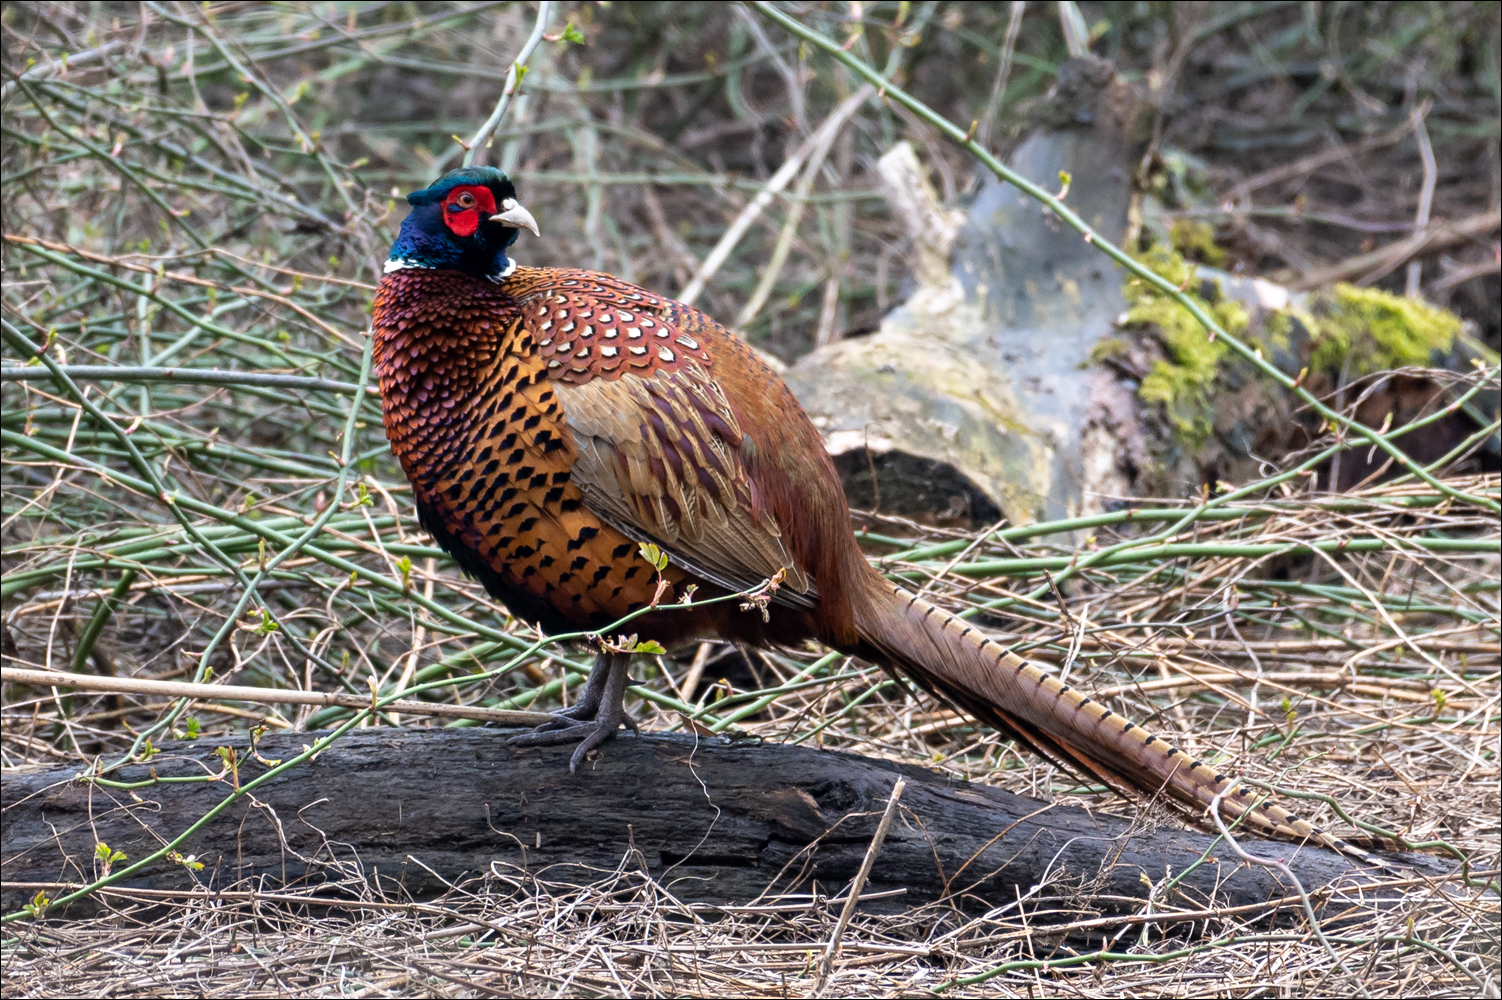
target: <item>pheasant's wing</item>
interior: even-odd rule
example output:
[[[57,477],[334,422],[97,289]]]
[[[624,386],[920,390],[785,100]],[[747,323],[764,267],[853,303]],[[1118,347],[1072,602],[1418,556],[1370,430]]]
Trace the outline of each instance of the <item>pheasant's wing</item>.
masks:
[[[746,590],[783,571],[786,582],[777,595],[795,604],[812,605],[812,585],[785,547],[777,524],[765,510],[739,453],[741,436],[723,399],[715,382],[698,366],[691,364],[676,372],[659,371],[645,378],[628,375],[614,381],[597,380],[559,391],[578,453],[572,476],[591,510],[629,536],[656,543],[677,562],[701,576],[733,591]]]
[[[791,605],[812,606],[816,593],[812,582],[784,545],[781,531],[759,491],[750,467],[754,448],[713,374],[713,360],[703,344],[673,324],[667,302],[617,279],[586,272],[571,272],[525,302],[523,316],[549,369],[577,454],[570,476],[595,514],[628,536],[657,544],[673,561],[701,577],[733,591],[747,590],[782,572],[785,579],[775,598]]]

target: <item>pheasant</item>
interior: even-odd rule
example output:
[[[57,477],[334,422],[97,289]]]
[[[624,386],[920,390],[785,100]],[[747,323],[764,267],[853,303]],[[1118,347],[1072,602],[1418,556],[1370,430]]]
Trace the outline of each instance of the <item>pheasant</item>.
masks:
[[[634,611],[633,630],[668,647],[711,637],[758,648],[795,646],[810,639],[899,673],[1042,756],[1126,791],[1167,796],[1202,812],[1221,795],[1223,812],[1259,832],[1355,850],[1275,804],[1256,805],[1245,788],[1224,797],[1229,779],[1020,657],[975,627],[887,581],[870,566],[857,545],[841,483],[814,427],[784,383],[752,350],[713,319],[688,306],[601,272],[519,266],[508,252],[522,229],[541,235],[506,175],[493,168],[467,166],[408,196],[410,206],[374,301],[375,356],[389,442],[412,486],[420,522],[446,551],[514,614],[548,632],[600,631]],[[580,698],[549,726],[515,739],[525,745],[577,743],[569,768],[631,721],[622,708],[630,654],[600,652]],[[691,602],[660,606],[658,567],[646,561],[640,543],[652,543],[670,558],[659,578]],[[761,586],[775,580],[764,614],[735,600],[704,602]]]

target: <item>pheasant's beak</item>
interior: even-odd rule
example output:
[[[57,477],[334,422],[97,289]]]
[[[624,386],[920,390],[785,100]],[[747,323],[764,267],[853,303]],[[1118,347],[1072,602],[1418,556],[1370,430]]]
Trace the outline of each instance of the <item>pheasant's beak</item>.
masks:
[[[530,230],[535,236],[540,236],[538,225],[529,211],[512,199],[503,200],[501,207],[504,211],[490,217],[490,221],[501,222],[514,228]]]

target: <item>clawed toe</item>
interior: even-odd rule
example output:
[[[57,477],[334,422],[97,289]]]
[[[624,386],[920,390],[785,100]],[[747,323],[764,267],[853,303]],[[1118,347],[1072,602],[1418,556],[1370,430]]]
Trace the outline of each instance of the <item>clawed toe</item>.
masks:
[[[594,722],[598,715],[598,706],[580,703],[551,713],[552,719],[534,728],[534,733],[542,733],[550,731],[565,731],[589,725]]]
[[[507,740],[508,745],[525,747],[552,746],[579,743],[570,758],[570,771],[575,772],[588,753],[618,733],[623,726],[639,733],[637,723],[628,715],[621,713],[614,718],[607,715],[594,722],[567,724],[561,719],[543,725],[531,732],[518,735]]]
[[[570,723],[560,719],[539,726],[532,731],[509,738],[506,742],[513,746],[550,746],[575,742],[584,738],[598,726],[593,723]]]
[[[507,742],[514,746],[550,746],[578,742],[570,760],[570,771],[575,772],[588,753],[615,735],[622,726],[639,733],[637,722],[624,712],[622,701],[626,685],[629,656],[621,654],[600,654],[580,701],[569,708],[553,713],[553,718],[533,731],[510,738]]]
[[[593,731],[584,736],[570,758],[569,769],[571,773],[575,773],[581,763],[589,752],[618,733],[620,727],[619,723],[609,723],[603,720],[593,727]]]

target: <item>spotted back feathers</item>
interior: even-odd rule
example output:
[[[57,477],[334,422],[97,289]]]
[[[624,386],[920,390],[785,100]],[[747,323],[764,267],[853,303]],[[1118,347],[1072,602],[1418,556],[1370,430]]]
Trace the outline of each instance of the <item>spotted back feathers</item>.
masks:
[[[646,378],[663,368],[673,372],[691,360],[707,368],[713,361],[698,339],[678,330],[662,315],[666,301],[605,275],[576,271],[569,276],[552,280],[544,291],[530,291],[525,276],[508,283],[523,300],[524,322],[537,338],[538,355],[544,360],[550,378],[580,386],[596,378],[614,380],[629,372]]]

